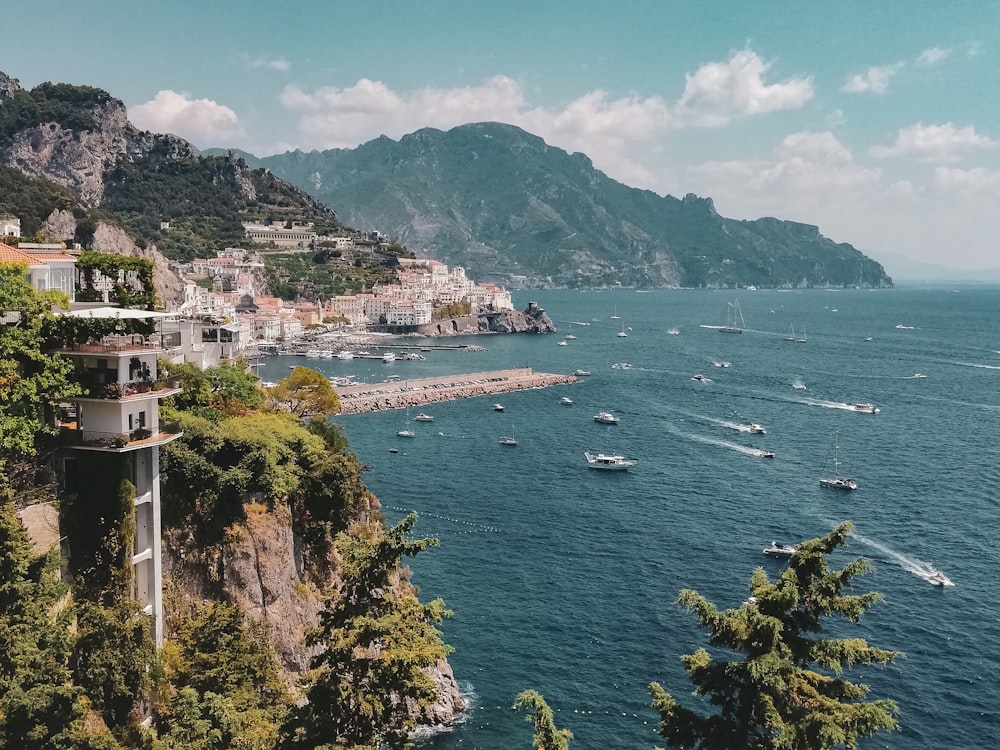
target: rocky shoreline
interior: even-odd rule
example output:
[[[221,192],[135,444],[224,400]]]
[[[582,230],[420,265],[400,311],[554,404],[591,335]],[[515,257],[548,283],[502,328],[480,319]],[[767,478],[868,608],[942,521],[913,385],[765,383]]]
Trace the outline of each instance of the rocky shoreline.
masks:
[[[340,414],[351,414],[410,407],[458,399],[498,394],[578,382],[578,377],[571,375],[533,372],[530,367],[513,369],[373,384],[362,384],[334,387],[340,400]]]

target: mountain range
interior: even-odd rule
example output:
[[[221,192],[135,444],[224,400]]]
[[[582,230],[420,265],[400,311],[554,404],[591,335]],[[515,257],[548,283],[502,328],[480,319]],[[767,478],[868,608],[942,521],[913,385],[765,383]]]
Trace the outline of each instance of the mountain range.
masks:
[[[584,154],[570,154],[517,127],[499,123],[475,123],[444,131],[426,128],[395,141],[383,136],[353,149],[287,153],[261,158],[241,152],[249,165],[264,167],[334,208],[346,225],[378,228],[417,253],[467,268],[474,277],[519,286],[562,286],[725,287],[888,286],[893,284],[881,265],[851,246],[824,237],[816,226],[770,218],[742,221],[719,216],[711,200],[690,194],[680,199],[630,187],[606,177]]]
[[[263,158],[231,150],[201,152],[179,137],[137,130],[128,120],[124,104],[100,88],[47,83],[25,91],[16,80],[0,72],[0,170],[0,211],[23,216],[22,230],[103,250],[185,261],[227,246],[244,245],[242,221],[313,221],[321,234],[347,229],[379,230],[418,255],[465,267],[473,278],[524,287],[564,286],[729,287],[890,286],[892,282],[881,265],[851,246],[825,238],[815,226],[769,218],[741,222],[718,215],[710,198],[662,196],[618,183],[596,169],[586,155],[570,154],[517,127],[498,123],[467,124],[447,131],[426,128],[395,141],[383,136],[353,149],[287,153]],[[167,302],[177,292],[178,284],[164,282]]]

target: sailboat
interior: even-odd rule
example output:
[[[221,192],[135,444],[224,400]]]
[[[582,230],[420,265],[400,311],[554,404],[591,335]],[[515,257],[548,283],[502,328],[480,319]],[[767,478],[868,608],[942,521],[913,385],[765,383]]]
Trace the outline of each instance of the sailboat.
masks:
[[[791,335],[784,337],[784,340],[797,343],[807,343],[804,325],[803,327],[801,337],[797,337],[794,328],[794,323],[791,327]]]
[[[415,433],[408,428],[409,418],[409,405],[406,408],[406,417],[403,426],[396,433],[397,437],[410,438],[415,438]]]
[[[834,462],[835,474],[834,478],[821,478],[819,481],[820,486],[828,488],[846,490],[856,490],[858,486],[854,480],[840,476],[839,471],[840,462],[839,459],[839,434],[838,439],[835,445],[835,451]]]
[[[624,322],[622,322],[622,326],[620,331],[616,333],[616,336],[621,337],[627,337],[628,335],[625,329]]]
[[[501,436],[499,439],[499,444],[506,446],[516,446],[518,443],[515,437],[512,428],[510,436]]]
[[[725,325],[718,327],[719,332],[741,334],[745,325],[738,299],[731,303],[728,303],[727,310],[727,319]]]
[[[617,313],[617,308],[616,305],[614,309],[614,313],[610,318],[610,319],[614,320],[618,320],[621,318],[620,317]]]

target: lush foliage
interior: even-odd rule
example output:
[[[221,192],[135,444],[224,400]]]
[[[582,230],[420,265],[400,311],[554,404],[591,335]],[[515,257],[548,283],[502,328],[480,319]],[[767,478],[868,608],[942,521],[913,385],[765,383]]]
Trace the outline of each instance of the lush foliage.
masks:
[[[515,701],[514,708],[528,711],[527,721],[533,724],[534,729],[533,740],[533,747],[539,750],[568,750],[572,733],[565,729],[558,729],[555,725],[553,712],[541,695],[535,691],[529,690],[519,694]]]
[[[0,315],[5,311],[17,321],[0,327],[0,460],[13,459],[36,453],[36,439],[41,433],[52,432],[45,419],[45,412],[54,408],[62,400],[80,392],[78,386],[71,381],[72,364],[54,352],[45,332],[55,319],[51,311],[54,305],[69,307],[65,295],[52,291],[38,292],[25,280],[25,267],[14,264],[0,264]]]
[[[280,381],[268,391],[268,400],[274,408],[288,412],[301,419],[324,420],[339,411],[339,398],[329,381],[323,374],[309,368],[296,366],[288,377]]]
[[[264,254],[268,282],[274,294],[284,299],[295,299],[303,296],[312,299],[343,294],[355,294],[371,290],[374,285],[381,283],[393,283],[396,279],[395,271],[396,261],[395,256],[378,254],[358,256],[351,262],[346,262],[340,254],[321,252],[314,255],[271,252]]]
[[[438,320],[469,315],[471,312],[471,304],[465,301],[436,306],[432,314],[433,320]]]
[[[703,649],[681,658],[697,691],[719,711],[706,717],[681,705],[656,682],[650,685],[654,705],[661,717],[660,734],[674,747],[707,750],[818,750],[840,746],[855,748],[858,738],[897,727],[895,702],[885,699],[864,702],[869,688],[841,678],[843,669],[859,664],[883,664],[893,661],[898,653],[871,647],[862,639],[839,639],[822,637],[823,619],[835,614],[854,624],[882,596],[875,592],[853,595],[846,594],[854,578],[868,571],[868,561],[858,558],[840,570],[830,570],[826,559],[835,549],[845,545],[851,525],[846,522],[825,537],[802,543],[777,581],[770,581],[762,568],[755,571],[750,584],[751,598],[738,608],[721,612],[695,591],[683,590],[678,603],[696,614],[713,647],[744,655],[739,660],[724,660]]]
[[[75,86],[67,84],[45,82],[28,91],[21,89],[14,92],[13,96],[0,109],[0,146],[7,146],[12,143],[14,135],[21,130],[45,123],[56,122],[64,128],[77,131],[93,130],[98,124],[92,110],[110,101],[112,97],[103,90],[86,86]]]
[[[0,165],[0,215],[9,214],[20,218],[22,239],[38,235],[44,222],[54,210],[71,210],[81,218],[85,215],[83,209],[79,208],[76,200],[63,188],[45,180],[28,177],[14,168]]]
[[[69,661],[73,646],[70,625],[73,610],[59,603],[64,590],[57,578],[58,558],[54,554],[40,558],[33,554],[30,542],[15,512],[11,494],[0,465],[0,655],[0,747],[28,750],[49,750],[56,748],[116,750],[119,746],[98,717],[94,716],[83,688],[72,682]]]
[[[193,750],[239,747],[264,749],[273,747],[280,722],[288,708],[290,698],[278,675],[273,653],[263,629],[248,622],[237,607],[222,603],[206,603],[180,625],[166,649],[167,674],[175,694],[161,708],[157,721],[166,747]]]
[[[432,539],[411,540],[407,538],[417,518],[414,513],[386,532],[373,531],[368,535],[338,535],[337,548],[342,556],[342,587],[331,595],[317,629],[308,636],[309,645],[323,647],[312,663],[314,673],[307,691],[307,703],[293,711],[285,727],[279,747],[289,749],[325,747],[361,750],[374,750],[382,744],[394,750],[406,747],[417,722],[407,704],[428,705],[437,697],[436,685],[424,670],[446,656],[450,649],[444,644],[437,626],[447,614],[440,599],[423,605],[412,588],[397,578],[402,556],[412,556],[437,542]]]
[[[165,378],[179,378],[182,391],[165,402],[174,408],[194,413],[216,422],[224,417],[249,414],[259,409],[263,401],[256,377],[247,371],[245,362],[239,361],[235,363],[225,363],[203,370],[193,363],[162,363],[161,370]]]
[[[94,292],[96,271],[114,282],[112,302],[124,307],[146,310],[153,310],[156,305],[156,292],[153,279],[154,265],[152,261],[140,257],[84,251],[77,258],[76,265],[82,279],[81,293],[85,296]]]

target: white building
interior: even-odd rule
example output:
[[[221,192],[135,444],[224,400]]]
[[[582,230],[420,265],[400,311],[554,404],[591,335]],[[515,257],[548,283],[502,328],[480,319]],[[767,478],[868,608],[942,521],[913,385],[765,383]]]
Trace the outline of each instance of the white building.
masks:
[[[0,236],[6,236],[21,237],[21,232],[20,219],[12,216],[0,216]]]
[[[291,227],[287,227],[283,224],[274,224],[268,225],[244,222],[243,226],[246,238],[258,243],[272,243],[279,247],[292,247],[303,249],[315,242],[317,238],[313,223],[309,222],[304,224],[294,223]]]

